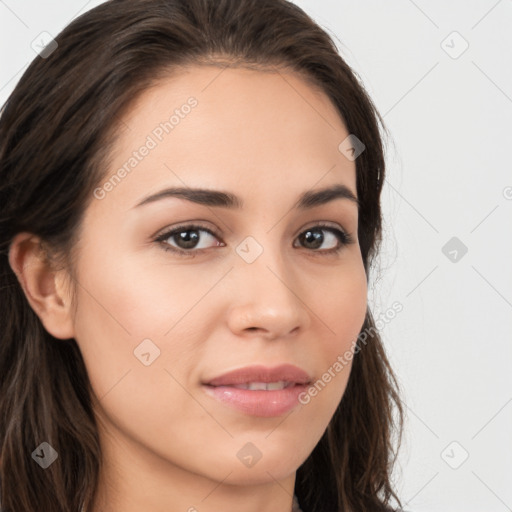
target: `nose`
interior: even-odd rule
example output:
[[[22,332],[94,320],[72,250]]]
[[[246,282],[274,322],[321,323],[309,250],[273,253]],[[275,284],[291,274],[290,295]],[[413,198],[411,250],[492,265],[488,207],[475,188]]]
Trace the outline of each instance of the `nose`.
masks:
[[[245,336],[249,333],[270,340],[295,335],[301,330],[306,330],[310,322],[310,313],[304,291],[300,289],[300,281],[293,269],[283,259],[277,249],[273,250],[265,249],[261,255],[252,263],[248,263],[241,258],[237,259],[235,266],[230,274],[234,290],[230,302],[228,321],[229,326],[233,333]]]

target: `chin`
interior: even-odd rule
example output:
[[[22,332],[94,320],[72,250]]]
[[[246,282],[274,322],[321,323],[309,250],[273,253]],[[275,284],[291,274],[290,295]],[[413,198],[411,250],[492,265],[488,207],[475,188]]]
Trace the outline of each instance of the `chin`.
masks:
[[[237,460],[236,464],[231,464],[228,472],[233,471],[227,480],[230,484],[260,484],[267,483],[271,481],[286,479],[295,473],[309,455],[309,453],[302,454],[295,449],[289,451],[275,450],[263,452],[260,459],[254,462],[252,466],[245,466],[245,464]]]

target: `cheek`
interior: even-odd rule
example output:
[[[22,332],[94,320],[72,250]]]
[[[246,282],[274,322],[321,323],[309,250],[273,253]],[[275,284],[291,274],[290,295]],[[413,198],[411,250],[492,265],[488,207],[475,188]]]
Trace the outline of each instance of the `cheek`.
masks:
[[[190,341],[206,339],[208,334],[204,331],[211,305],[208,292],[215,284],[224,271],[206,272],[200,275],[185,265],[158,266],[134,257],[115,258],[106,252],[91,251],[83,256],[78,272],[78,306],[75,321],[75,337],[81,351],[94,392],[100,398],[108,393],[114,395],[113,388],[118,387],[126,390],[120,398],[136,395],[143,387],[150,394],[157,389],[173,389],[179,393],[179,387],[165,369],[170,369],[175,377],[181,381],[200,356],[202,349]],[[136,379],[141,379],[138,388],[129,392],[126,391]],[[145,358],[151,362],[146,366],[143,362]],[[177,388],[169,387],[170,382]]]
[[[126,258],[117,258],[99,250],[82,255],[78,276],[79,286],[77,299],[78,305],[75,320],[75,337],[83,356],[91,382],[97,396],[101,397],[118,382],[128,371],[142,365],[135,357],[134,350],[145,339],[157,339],[163,327],[155,323],[159,315],[155,311],[152,291],[141,282],[141,270],[134,265],[130,266]],[[166,325],[169,330],[170,319]],[[173,314],[170,310],[168,318]]]
[[[330,282],[340,283],[336,286],[330,285],[324,287],[323,293],[317,293],[316,302],[321,320],[326,326],[324,330],[325,335],[320,338],[322,347],[318,351],[321,363],[322,373],[310,397],[305,397],[305,401],[312,400],[316,401],[316,392],[323,397],[319,400],[323,405],[323,411],[317,413],[323,416],[323,420],[327,422],[337,407],[344,394],[351,371],[355,345],[365,319],[367,308],[367,286],[366,275],[362,261],[354,260],[353,265],[348,265],[341,269],[336,279]],[[318,330],[322,329],[318,323]]]
[[[343,270],[335,280],[331,281],[339,284],[327,286],[317,295],[316,304],[319,304],[319,311],[323,312],[320,316],[327,326],[332,336],[326,336],[331,359],[334,351],[339,356],[340,350],[344,352],[355,343],[364,322],[367,309],[367,287],[366,274],[361,261]]]
[[[97,410],[120,430],[144,443],[151,439],[168,439],[170,451],[180,452],[180,443],[169,438],[169,425],[179,425],[184,417],[195,417],[198,421],[187,425],[187,434],[199,436],[208,423],[207,415],[181,386],[188,369],[193,368],[194,351],[186,341],[189,337],[194,310],[187,315],[194,303],[195,293],[201,291],[192,289],[187,293],[177,292],[171,285],[186,284],[177,272],[169,273],[166,280],[153,278],[155,272],[138,265],[129,266],[129,258],[117,265],[104,261],[100,267],[92,258],[82,269],[82,275],[87,276],[79,290],[77,314],[75,318],[76,339],[81,351],[94,394],[99,402]]]
[[[85,330],[94,329],[96,333],[109,331],[109,336],[115,332],[118,337],[124,338],[128,336],[134,342],[138,339],[155,337],[160,338],[168,333],[201,299],[218,278],[216,274],[208,274],[198,279],[197,273],[180,265],[169,266],[152,264],[151,258],[144,260],[135,256],[128,256],[118,259],[107,256],[100,258],[101,254],[92,254],[83,258],[87,263],[82,265],[80,282],[84,284],[80,290],[79,308],[81,314],[82,326]],[[91,325],[93,318],[97,325]]]

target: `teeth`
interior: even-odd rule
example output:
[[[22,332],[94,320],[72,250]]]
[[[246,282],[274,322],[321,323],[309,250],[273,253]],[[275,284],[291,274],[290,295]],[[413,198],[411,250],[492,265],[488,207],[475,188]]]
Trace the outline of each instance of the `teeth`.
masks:
[[[267,383],[266,388],[268,390],[278,390],[283,389],[288,386],[288,383],[284,381],[278,381],[280,382],[271,383]]]
[[[268,383],[258,382],[247,383],[245,384],[233,385],[232,387],[240,389],[255,390],[280,390],[287,387],[291,384],[286,381],[279,381],[277,382]]]

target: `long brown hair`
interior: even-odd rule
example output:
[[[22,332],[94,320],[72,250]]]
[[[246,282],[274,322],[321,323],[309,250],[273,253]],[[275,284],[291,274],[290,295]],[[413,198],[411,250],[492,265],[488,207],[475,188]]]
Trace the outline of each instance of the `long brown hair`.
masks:
[[[120,119],[142,92],[181,65],[206,63],[218,66],[246,66],[263,70],[289,69],[298,73],[312,85],[319,87],[333,102],[350,133],[367,145],[356,161],[357,194],[360,200],[358,236],[367,279],[381,241],[380,195],[385,173],[385,161],[380,129],[386,127],[356,75],[338,53],[332,38],[298,7],[287,0],[110,0],[78,17],[55,38],[57,46],[34,58],[3,107],[0,119],[0,385],[0,501],[4,512],[76,512],[94,502],[102,453],[92,406],[92,391],[82,357],[75,340],[58,340],[48,333],[29,304],[8,260],[9,245],[17,233],[26,231],[40,237],[54,264],[65,265],[73,276],[73,254],[83,216],[96,187],[103,179]],[[389,511],[393,499],[400,503],[390,479],[402,433],[403,414],[396,381],[369,308],[361,332],[366,332],[365,345],[358,345],[346,391],[320,442],[297,472],[295,491],[304,512]],[[60,458],[43,472],[30,455],[44,441],[56,450]]]

